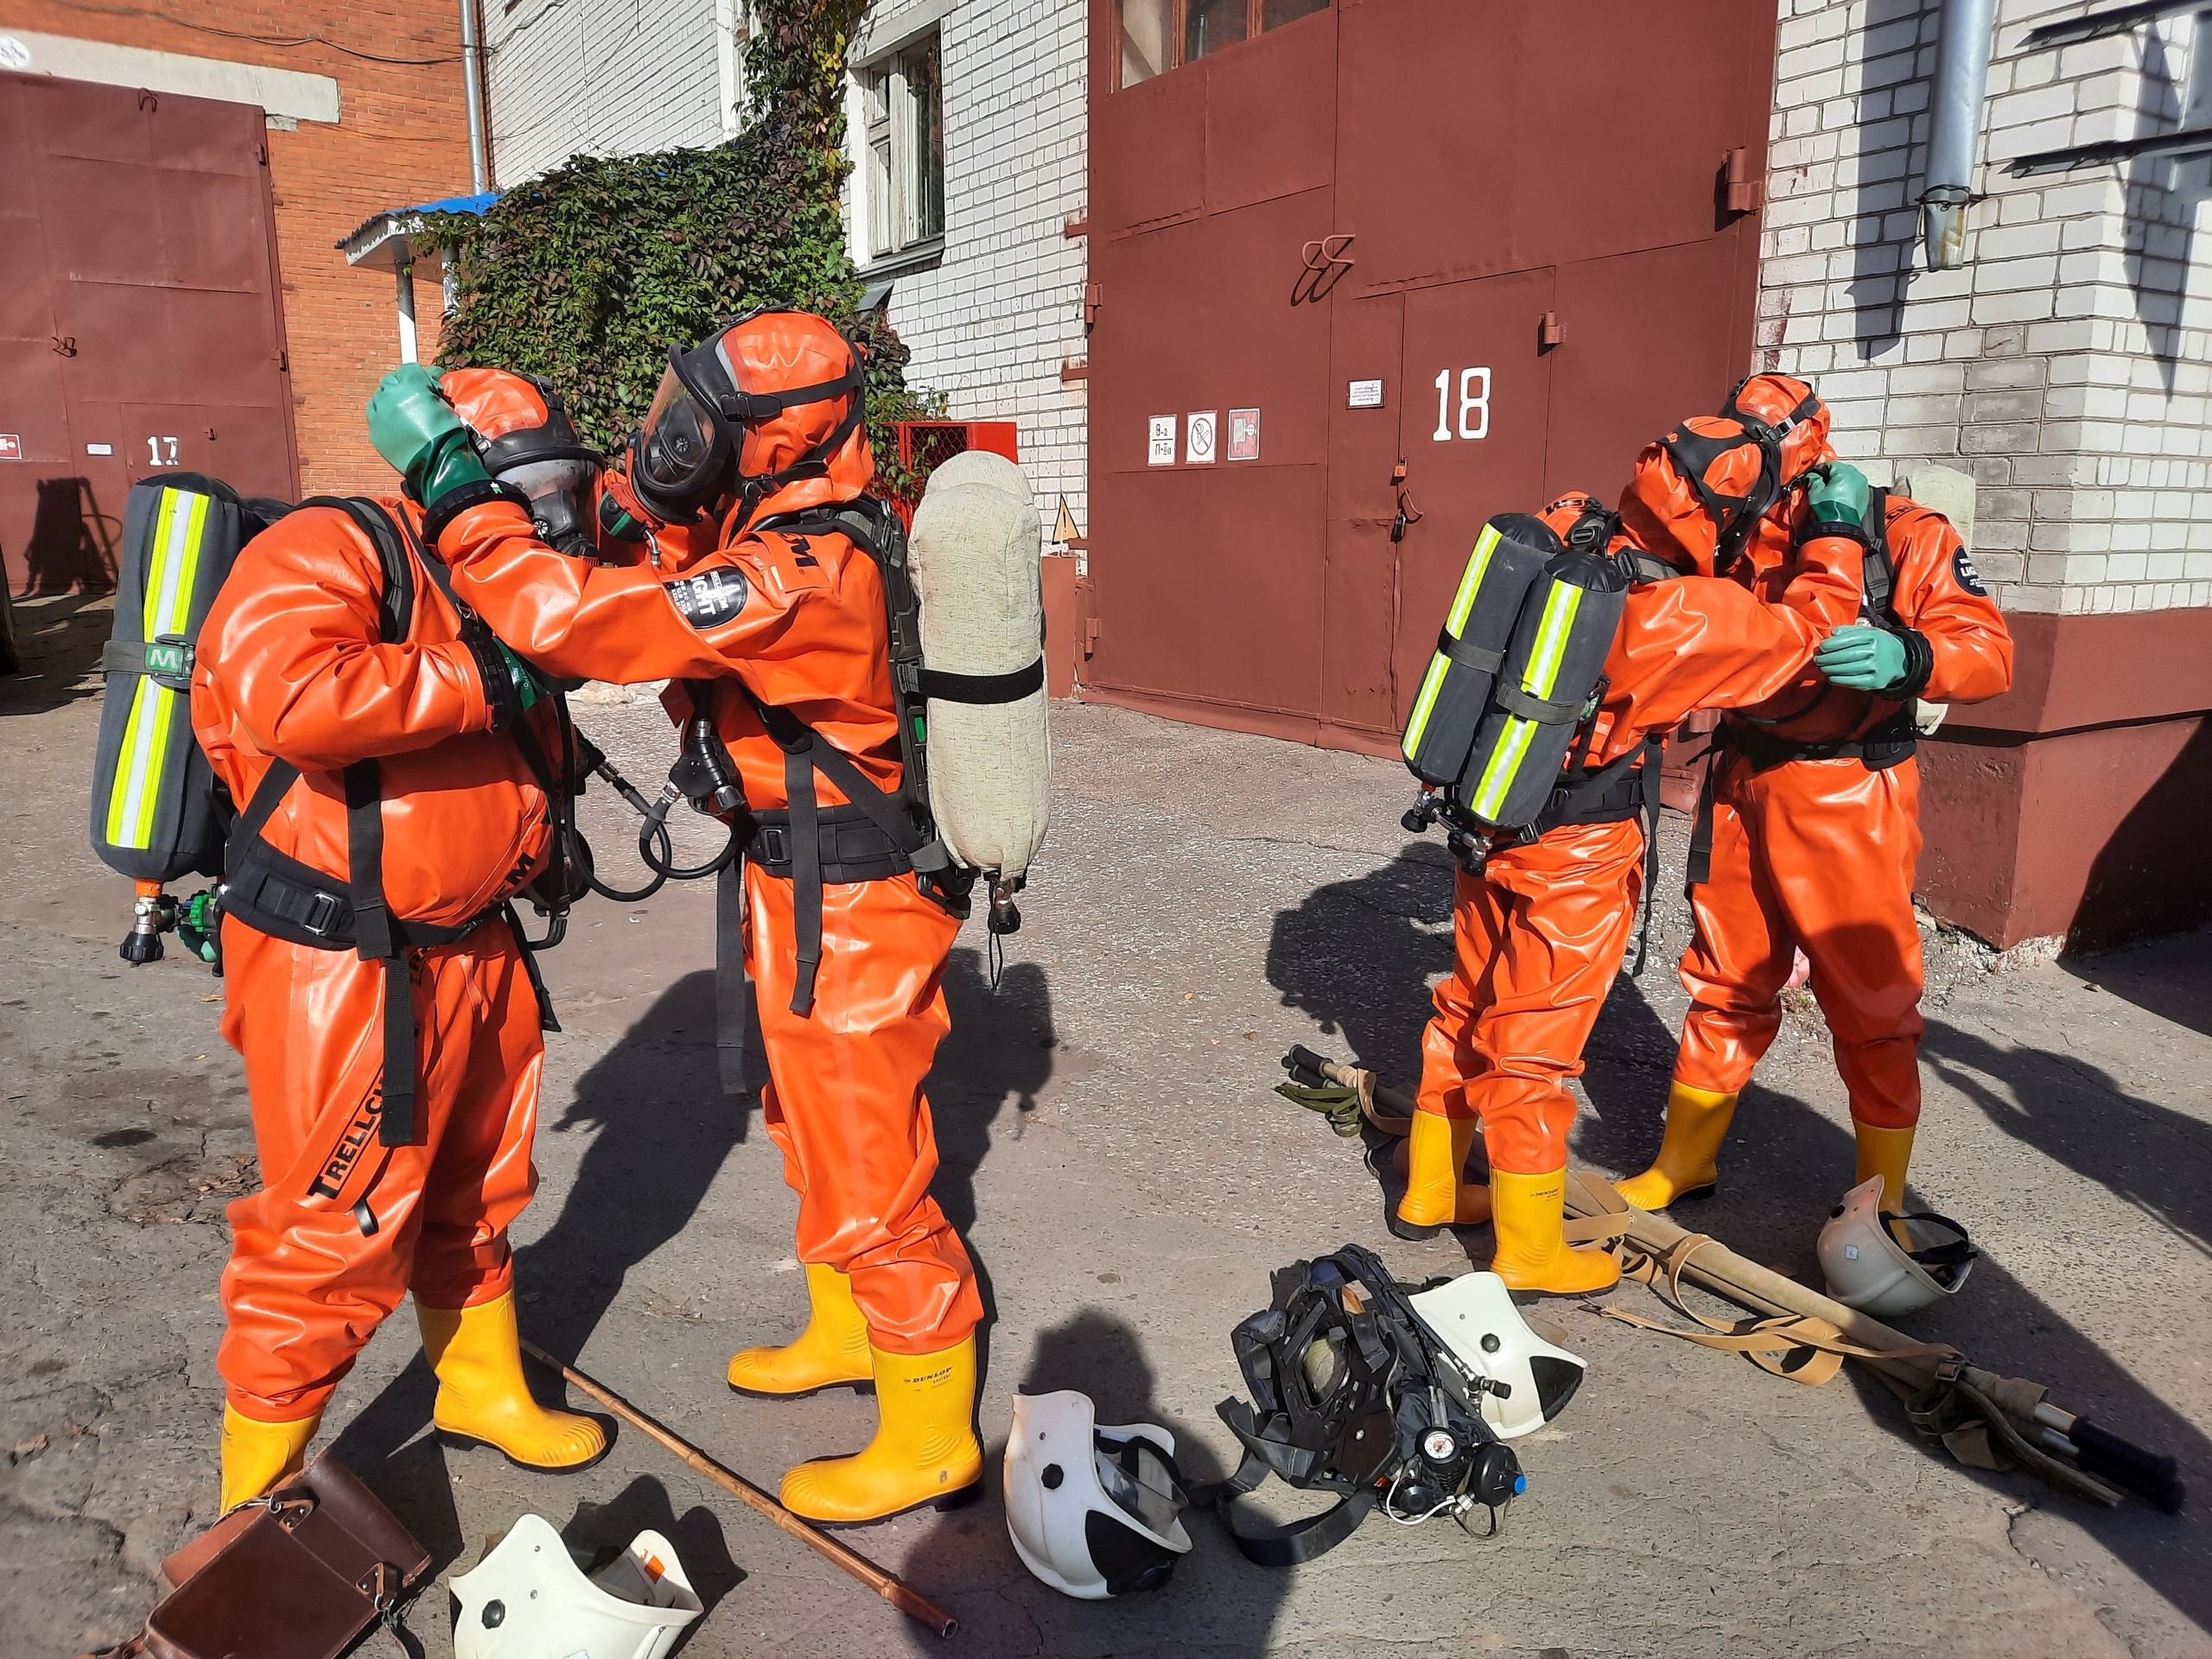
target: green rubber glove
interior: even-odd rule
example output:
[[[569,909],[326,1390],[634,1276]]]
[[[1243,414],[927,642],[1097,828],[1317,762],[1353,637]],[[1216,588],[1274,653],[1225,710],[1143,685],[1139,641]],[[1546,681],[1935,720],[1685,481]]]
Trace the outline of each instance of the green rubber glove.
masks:
[[[1864,516],[1871,500],[1871,490],[1864,474],[1848,463],[1833,462],[1813,470],[1807,486],[1808,508],[1813,519],[1824,525],[1847,526],[1863,532]]]
[[[405,478],[426,508],[454,487],[489,478],[471,445],[468,430],[439,391],[442,370],[419,364],[405,364],[385,375],[367,406],[369,435],[378,452]]]
[[[527,711],[548,693],[549,688],[532,666],[512,651],[503,640],[498,643],[516,694],[519,709]]]
[[[1865,626],[1849,626],[1834,630],[1817,649],[1813,659],[1815,667],[1834,684],[1865,691],[1879,692],[1900,683],[1908,671],[1904,641],[1889,631]]]

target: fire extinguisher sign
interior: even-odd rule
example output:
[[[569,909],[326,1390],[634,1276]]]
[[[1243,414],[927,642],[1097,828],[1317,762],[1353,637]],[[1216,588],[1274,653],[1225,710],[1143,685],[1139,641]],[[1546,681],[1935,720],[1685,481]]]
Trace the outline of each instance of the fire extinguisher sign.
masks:
[[[22,441],[20,435],[0,433],[0,461],[20,461],[23,459]]]

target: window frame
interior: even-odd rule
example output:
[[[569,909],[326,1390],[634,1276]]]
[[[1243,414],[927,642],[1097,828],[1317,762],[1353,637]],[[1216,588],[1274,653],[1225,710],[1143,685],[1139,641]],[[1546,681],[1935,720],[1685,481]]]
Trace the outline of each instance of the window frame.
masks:
[[[1122,7],[1126,0],[1111,0],[1113,36],[1110,55],[1113,91],[1116,92],[1163,78],[1199,60],[1186,57],[1190,0],[1163,0],[1168,15],[1167,40],[1169,60],[1153,75],[1131,83],[1123,80]],[[1264,27],[1265,0],[1244,0],[1246,23],[1244,36],[1216,50],[1230,51],[1249,45],[1274,31]],[[1339,0],[1326,0],[1306,17],[1333,9]],[[1303,16],[1274,26],[1277,29],[1290,27],[1306,19]],[[1206,53],[1203,57],[1212,57],[1217,53]]]
[[[926,231],[925,162],[929,153],[914,93],[916,65],[933,65],[938,143],[936,163],[936,204],[941,221],[947,207],[943,149],[944,64],[941,31],[933,25],[904,38],[851,68],[856,99],[853,112],[860,199],[853,217],[853,232],[862,272],[912,268],[941,256],[945,228],[942,222]]]

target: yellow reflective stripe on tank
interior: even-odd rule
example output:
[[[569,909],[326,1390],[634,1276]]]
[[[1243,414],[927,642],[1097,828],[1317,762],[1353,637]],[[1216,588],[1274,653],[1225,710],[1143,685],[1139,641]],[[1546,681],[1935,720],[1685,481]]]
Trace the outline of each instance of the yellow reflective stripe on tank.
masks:
[[[1557,581],[1547,602],[1532,657],[1522,680],[1523,689],[1532,695],[1548,699],[1552,696],[1583,591],[1582,588]]]
[[[1471,555],[1470,561],[1447,618],[1446,630],[1455,639],[1460,638],[1491,557],[1500,538],[1498,530],[1493,525],[1486,524]]]
[[[1426,675],[1402,746],[1402,753],[1409,759],[1418,752],[1430,716],[1449,666],[1449,659],[1440,652],[1433,656]]]
[[[1518,716],[1508,716],[1491,760],[1484,769],[1471,808],[1477,816],[1493,820],[1515,777],[1535,730],[1535,722]]]
[[[1549,699],[1555,685],[1583,589],[1569,583],[1554,582],[1541,618],[1535,646],[1522,680],[1522,690],[1534,696]],[[1510,716],[1482,776],[1471,809],[1477,816],[1494,821],[1536,730],[1537,722],[1520,716]]]
[[[112,846],[143,849],[149,847],[175,706],[184,695],[137,674],[107,817],[106,840]],[[158,508],[143,615],[143,638],[150,642],[164,633],[181,634],[188,627],[209,499],[203,495],[165,488]]]

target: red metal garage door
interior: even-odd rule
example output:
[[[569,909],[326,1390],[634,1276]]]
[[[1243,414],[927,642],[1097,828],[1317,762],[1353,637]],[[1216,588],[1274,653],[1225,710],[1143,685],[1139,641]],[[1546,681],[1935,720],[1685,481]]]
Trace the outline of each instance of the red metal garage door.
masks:
[[[1090,237],[1100,307],[1090,342],[1091,589],[1099,629],[1085,681],[1107,697],[1192,718],[1378,750],[1390,746],[1478,526],[1491,512],[1533,508],[1567,486],[1616,493],[1639,446],[1686,411],[1713,406],[1751,355],[1758,217],[1728,211],[1718,188],[1730,151],[1762,177],[1776,21],[1770,0],[1686,0],[1656,29],[1650,6],[1617,0],[1249,0],[1238,30],[1232,0],[1093,0]],[[1261,459],[1191,461],[1190,415],[1256,408]],[[1147,439],[1173,416],[1173,462],[1147,465]]]
[[[109,585],[124,500],[131,481],[156,472],[191,469],[224,478],[246,494],[296,495],[297,476],[262,112],[242,105],[38,77],[0,74],[0,543],[10,585],[33,592]]]

